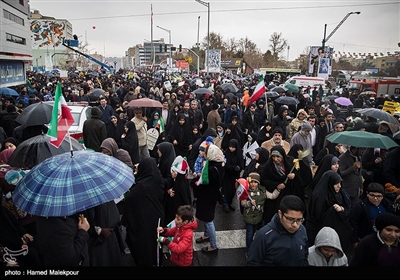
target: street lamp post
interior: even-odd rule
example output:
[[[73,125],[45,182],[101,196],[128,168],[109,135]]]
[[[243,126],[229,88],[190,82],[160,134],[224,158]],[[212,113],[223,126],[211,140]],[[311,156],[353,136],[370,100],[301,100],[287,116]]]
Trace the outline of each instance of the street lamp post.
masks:
[[[197,39],[197,59],[198,57],[197,61],[197,75],[199,75],[199,56],[198,56],[199,54],[199,38],[200,22],[200,16],[198,16],[198,24]]]
[[[198,16],[198,24],[197,39],[197,52],[199,52],[199,36],[200,22],[200,16]]]
[[[169,44],[170,48],[169,57],[169,62],[167,65],[170,67],[168,68],[172,68],[172,60],[171,45],[171,30],[166,29],[157,25],[157,27],[169,33]],[[169,64],[170,62],[171,64],[170,66]]]
[[[208,11],[208,19],[207,36],[207,50],[205,58],[206,66],[206,70],[208,76],[209,73],[209,66],[208,59],[210,43],[210,34],[209,30],[210,26],[210,4],[209,2],[205,2],[200,0],[194,0],[197,2],[207,7]]]
[[[325,45],[326,43],[330,38],[338,29],[350,15],[355,14],[359,14],[362,12],[349,12],[335,28],[329,35],[330,36],[326,37],[326,32],[327,24],[325,24],[324,29],[324,37],[322,41],[322,47],[324,54],[325,52]]]

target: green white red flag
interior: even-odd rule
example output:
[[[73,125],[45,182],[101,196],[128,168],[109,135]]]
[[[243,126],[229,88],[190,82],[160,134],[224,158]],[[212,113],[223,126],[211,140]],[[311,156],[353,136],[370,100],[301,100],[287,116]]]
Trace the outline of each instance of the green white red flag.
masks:
[[[209,164],[209,160],[207,159],[201,173],[201,175],[198,181],[196,182],[195,183],[196,186],[198,186],[202,184],[207,185],[209,184],[209,176],[208,172]]]
[[[261,77],[258,84],[257,84],[256,88],[255,88],[253,93],[249,99],[248,104],[252,104],[252,103],[260,98],[262,94],[264,94],[266,91],[266,89],[263,77],[261,75]]]
[[[50,144],[51,144],[58,148],[61,144],[65,137],[67,133],[69,128],[70,128],[74,121],[73,117],[69,109],[62,93],[62,89],[60,81],[58,82],[55,93],[55,98],[50,125],[47,134],[50,138]]]

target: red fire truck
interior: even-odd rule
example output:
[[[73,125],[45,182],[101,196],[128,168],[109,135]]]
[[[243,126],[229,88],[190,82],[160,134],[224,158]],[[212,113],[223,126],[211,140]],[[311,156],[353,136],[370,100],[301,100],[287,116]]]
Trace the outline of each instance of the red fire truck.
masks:
[[[375,92],[377,96],[380,96],[381,94],[386,95],[386,94],[390,96],[393,95],[400,95],[400,78],[392,78],[388,77],[386,78],[367,78],[360,80],[356,80],[354,79],[349,81],[349,87],[348,85],[349,91],[358,94],[367,91],[371,91]]]

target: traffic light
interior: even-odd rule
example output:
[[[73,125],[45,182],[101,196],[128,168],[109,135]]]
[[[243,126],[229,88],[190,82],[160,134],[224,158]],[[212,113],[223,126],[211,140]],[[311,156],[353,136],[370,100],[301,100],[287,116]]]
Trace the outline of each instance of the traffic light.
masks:
[[[159,46],[159,52],[162,53],[163,52],[161,43]]]
[[[165,49],[164,47],[166,53],[167,51],[167,45],[166,44],[164,45]]]
[[[180,43],[179,48],[179,52],[182,52],[182,45]]]

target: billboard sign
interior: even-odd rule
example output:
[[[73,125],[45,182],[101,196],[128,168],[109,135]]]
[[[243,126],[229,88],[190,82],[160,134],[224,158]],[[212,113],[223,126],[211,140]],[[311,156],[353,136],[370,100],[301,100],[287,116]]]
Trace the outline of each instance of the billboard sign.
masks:
[[[220,73],[221,71],[221,50],[213,49],[215,50],[212,50],[206,51],[207,57],[207,62],[208,62],[205,66],[206,71],[207,71],[210,73]]]
[[[4,60],[0,60],[0,84],[3,85],[9,84],[10,85],[17,85],[25,83],[26,79],[24,67],[24,62],[22,61]]]

